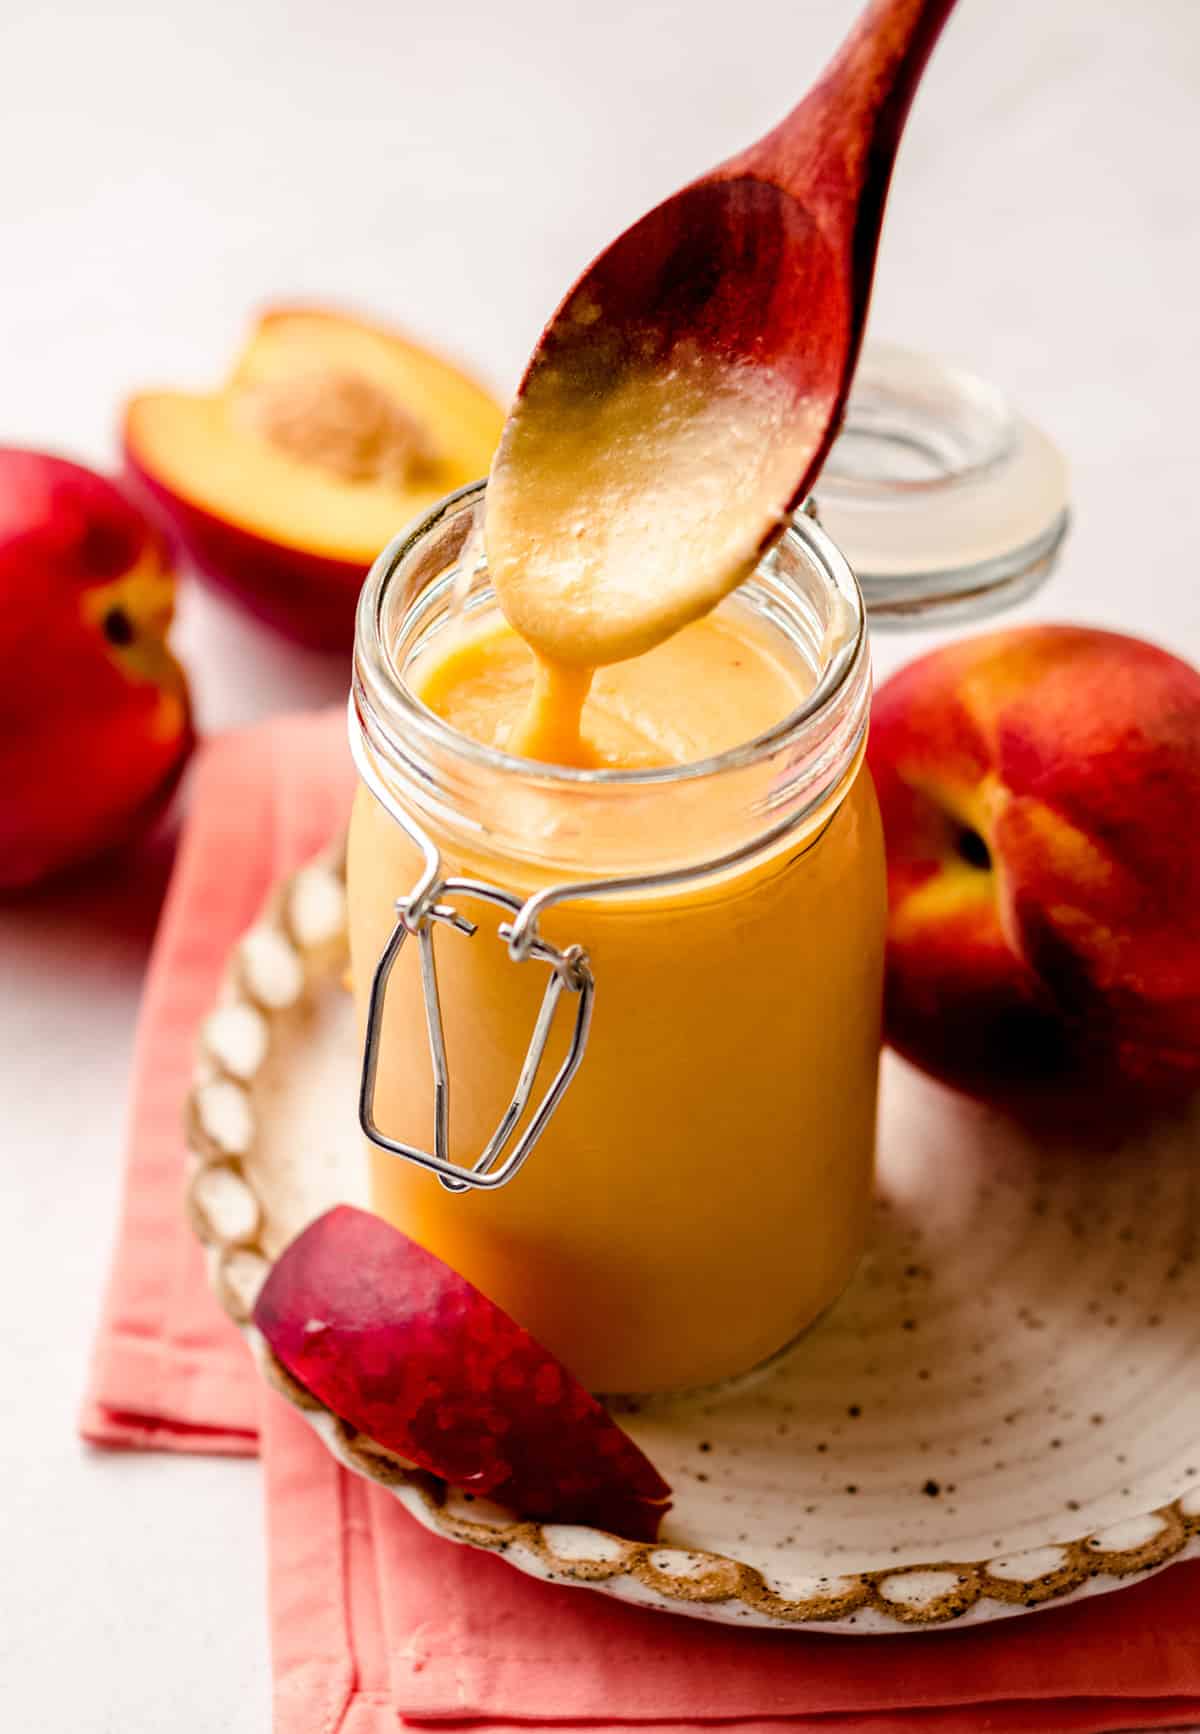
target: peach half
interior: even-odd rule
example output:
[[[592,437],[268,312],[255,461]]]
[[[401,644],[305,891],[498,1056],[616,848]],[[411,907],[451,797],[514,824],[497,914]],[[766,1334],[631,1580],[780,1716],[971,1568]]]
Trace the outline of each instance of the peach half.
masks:
[[[316,308],[282,307],[263,314],[228,382],[215,393],[153,392],[133,397],[124,414],[123,441],[128,469],[160,506],[196,567],[242,599],[260,617],[303,643],[343,651],[351,641],[355,605],[366,571],[380,550],[409,520],[447,493],[486,474],[505,416],[490,394],[455,367],[398,334],[343,314]]]
[[[976,636],[922,657],[888,680],[877,693],[868,753],[884,820],[890,886],[885,1028],[892,1043],[915,1064],[968,1093],[1021,1109],[1063,1109],[1088,1117],[1097,1106],[1152,1107],[1176,1101],[1200,1086],[1200,673],[1166,651],[1130,637],[1082,626],[1036,626]]]

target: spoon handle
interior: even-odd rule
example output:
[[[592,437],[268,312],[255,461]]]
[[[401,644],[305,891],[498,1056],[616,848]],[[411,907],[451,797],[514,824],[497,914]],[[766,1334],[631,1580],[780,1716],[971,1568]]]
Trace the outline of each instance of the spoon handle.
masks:
[[[923,69],[956,0],[871,0],[815,86],[776,128],[725,167],[724,173],[749,173],[776,184],[802,201],[817,219],[830,242],[843,237],[853,242],[856,263],[863,258],[868,279],[897,144]]]

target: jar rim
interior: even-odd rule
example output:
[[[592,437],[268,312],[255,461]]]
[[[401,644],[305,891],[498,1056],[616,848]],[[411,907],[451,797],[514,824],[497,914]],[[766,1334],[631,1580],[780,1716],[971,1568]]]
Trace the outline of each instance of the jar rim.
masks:
[[[755,571],[761,573],[782,546],[797,546],[829,585],[847,628],[819,671],[816,681],[798,705],[768,729],[720,753],[682,764],[639,768],[580,768],[530,760],[478,741],[456,729],[419,700],[405,682],[385,638],[383,619],[390,585],[397,579],[404,561],[447,516],[482,499],[488,482],[483,478],[451,492],[401,530],[376,558],[364,582],[356,612],[352,706],[364,728],[363,700],[377,719],[399,724],[428,747],[448,752],[488,771],[562,789],[674,786],[750,766],[780,749],[817,733],[867,663],[867,613],[855,575],[842,551],[809,512],[797,513]]]

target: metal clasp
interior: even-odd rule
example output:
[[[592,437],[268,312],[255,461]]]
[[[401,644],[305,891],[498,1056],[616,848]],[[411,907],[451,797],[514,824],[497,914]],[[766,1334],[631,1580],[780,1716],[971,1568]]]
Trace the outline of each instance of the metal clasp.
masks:
[[[467,878],[438,879],[426,873],[410,897],[396,901],[397,922],[376,966],[369,1001],[359,1107],[360,1128],[375,1146],[436,1173],[443,1187],[454,1192],[501,1187],[516,1174],[541,1136],[583,1058],[591,1020],[595,984],[586,953],[577,945],[561,951],[537,935],[535,914],[526,920],[528,906],[498,887]],[[472,939],[478,928],[442,897],[473,897],[507,909],[514,919],[500,924],[498,933],[514,962],[542,961],[551,971],[515,1091],[491,1138],[471,1168],[453,1162],[449,1156],[450,1092],[441,1007],[433,947],[433,927],[439,922]],[[417,939],[434,1085],[434,1153],[388,1137],[375,1121],[375,1094],[387,983],[400,952],[410,935]],[[515,1143],[512,1139],[529,1103],[550,1036],[558,1003],[565,990],[579,997],[569,1051]]]

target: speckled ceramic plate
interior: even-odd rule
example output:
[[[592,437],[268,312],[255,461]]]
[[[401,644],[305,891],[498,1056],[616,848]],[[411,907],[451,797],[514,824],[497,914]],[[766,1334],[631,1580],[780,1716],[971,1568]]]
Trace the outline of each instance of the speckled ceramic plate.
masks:
[[[1200,1161],[1196,1113],[1111,1150],[1034,1146],[1001,1120],[950,1097],[889,1058],[885,1071],[878,1200],[870,1246],[850,1290],[806,1339],[767,1370],[730,1388],[624,1407],[620,1418],[672,1483],[676,1502],[659,1546],[636,1545],[581,1527],[530,1524],[444,1491],[341,1424],[282,1373],[246,1319],[269,1262],[307,1221],[334,1202],[359,1196],[364,1170],[355,1113],[358,1058],[345,972],[344,892],[340,857],[330,854],[284,882],[232,960],[221,1002],[205,1024],[187,1124],[192,1161],[188,1204],[224,1305],[248,1333],[262,1366],[348,1467],[389,1487],[420,1521],[453,1540],[503,1553],[520,1570],[663,1609],[728,1622],[862,1633],[973,1623],[1110,1590],[1200,1551]]]

